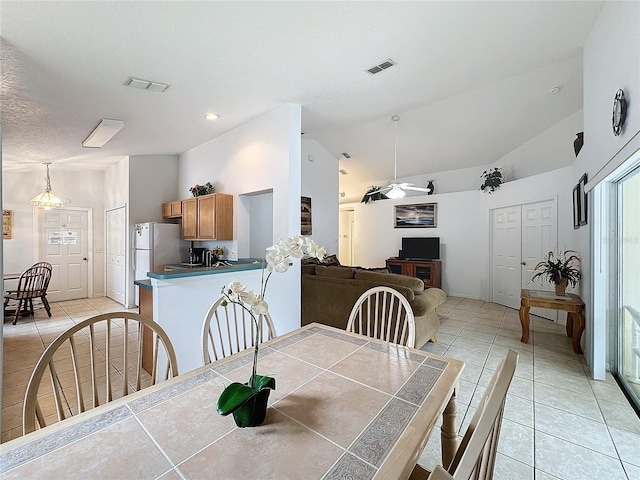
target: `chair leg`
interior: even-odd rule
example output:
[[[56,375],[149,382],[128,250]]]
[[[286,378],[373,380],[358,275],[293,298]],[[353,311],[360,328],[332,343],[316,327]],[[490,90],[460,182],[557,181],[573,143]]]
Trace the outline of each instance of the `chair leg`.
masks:
[[[435,333],[431,338],[430,340],[434,343],[437,343],[437,338]]]
[[[11,323],[15,326],[22,310],[24,300],[20,299],[16,308],[15,317],[13,322]]]
[[[52,316],[49,303],[47,299],[46,300],[46,295],[41,296],[41,300],[44,306],[49,317],[51,317]]]

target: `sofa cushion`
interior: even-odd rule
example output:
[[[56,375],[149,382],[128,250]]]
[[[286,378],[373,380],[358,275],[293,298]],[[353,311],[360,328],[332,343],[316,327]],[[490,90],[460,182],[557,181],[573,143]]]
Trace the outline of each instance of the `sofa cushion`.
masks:
[[[315,271],[316,265],[312,264],[309,264],[305,265],[301,265],[301,274],[306,274],[315,275]]]
[[[357,280],[362,280],[391,286],[398,285],[409,288],[415,293],[421,293],[424,289],[424,282],[418,278],[395,274],[389,274],[367,271],[357,270],[354,277]]]
[[[321,265],[315,267],[315,271],[316,275],[320,276],[324,276],[333,278],[350,279],[354,279],[354,271],[351,267],[331,266],[319,266]]]

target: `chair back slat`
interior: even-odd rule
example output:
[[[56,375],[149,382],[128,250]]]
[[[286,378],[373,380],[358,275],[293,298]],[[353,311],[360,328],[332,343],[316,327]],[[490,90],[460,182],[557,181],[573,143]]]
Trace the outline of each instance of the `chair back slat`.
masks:
[[[261,326],[259,333],[250,313],[237,304],[225,301],[225,297],[220,297],[209,309],[204,319],[201,336],[203,364],[207,364],[255,346],[256,334],[260,333],[259,343],[275,338],[276,334],[275,327],[269,314],[259,315],[258,320]]]
[[[389,287],[381,286],[372,288],[363,293],[356,302],[350,314],[346,330],[352,332],[404,346],[415,347],[415,321],[412,309],[407,299],[397,291]]]
[[[23,430],[25,434],[43,427],[52,420],[53,414],[44,415],[40,399],[42,378],[48,369],[52,385],[52,398],[55,409],[55,421],[61,421],[70,416],[129,394],[156,383],[156,370],[161,348],[167,359],[167,368],[164,379],[178,374],[175,352],[167,334],[158,324],[141,315],[128,312],[114,312],[96,316],[78,323],[60,335],[47,347],[36,365],[28,384],[23,411]],[[154,340],[152,373],[148,374],[142,370],[142,327],[151,328]],[[131,381],[130,369],[137,371],[135,382]],[[129,342],[136,343],[135,350],[129,347]],[[83,365],[81,359],[88,363]]]
[[[510,349],[490,381],[453,459],[448,469],[455,479],[467,479],[471,478],[484,479],[492,478],[507,392],[513,377],[518,359],[518,353]]]

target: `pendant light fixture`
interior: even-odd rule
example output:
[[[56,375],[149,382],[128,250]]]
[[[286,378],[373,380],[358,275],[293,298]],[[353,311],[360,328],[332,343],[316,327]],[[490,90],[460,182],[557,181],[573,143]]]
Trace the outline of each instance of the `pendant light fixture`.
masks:
[[[33,198],[30,202],[31,205],[36,207],[45,209],[58,208],[63,208],[66,202],[60,199],[54,194],[51,191],[51,184],[50,179],[49,168],[50,162],[46,162],[42,164],[46,166],[46,187],[44,192],[40,194]]]

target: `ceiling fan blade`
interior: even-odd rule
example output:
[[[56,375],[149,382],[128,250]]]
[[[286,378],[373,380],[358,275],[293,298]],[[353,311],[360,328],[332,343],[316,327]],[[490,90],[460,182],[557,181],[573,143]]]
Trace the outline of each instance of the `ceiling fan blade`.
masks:
[[[405,190],[411,190],[423,192],[429,192],[430,190],[431,189],[421,187],[409,186],[403,186],[405,187],[401,187]]]
[[[391,187],[382,187],[378,189],[371,192],[369,192],[365,195],[372,195],[381,193],[385,193],[391,189]]]

